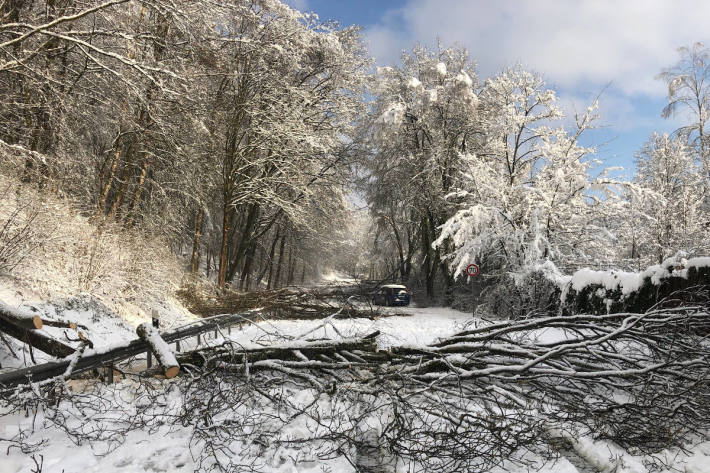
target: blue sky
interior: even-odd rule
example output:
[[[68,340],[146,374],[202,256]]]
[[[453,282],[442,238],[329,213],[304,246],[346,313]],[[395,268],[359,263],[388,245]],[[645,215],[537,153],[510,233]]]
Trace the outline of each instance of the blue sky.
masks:
[[[335,19],[345,25],[358,24],[364,27],[371,54],[379,66],[396,62],[402,49],[410,48],[414,43],[435,44],[437,37],[446,45],[464,45],[478,65],[480,79],[489,77],[505,66],[520,64],[545,76],[548,84],[557,90],[561,106],[568,110],[582,110],[604,89],[599,103],[603,127],[586,136],[586,143],[599,145],[598,157],[609,166],[622,166],[632,171],[634,154],[653,131],[671,132],[685,122],[685,116],[664,121],[660,116],[665,100],[665,85],[654,78],[662,68],[672,66],[678,59],[676,48],[698,41],[707,42],[710,1],[699,0],[391,0],[288,0],[289,4],[301,10],[314,11],[323,19]]]

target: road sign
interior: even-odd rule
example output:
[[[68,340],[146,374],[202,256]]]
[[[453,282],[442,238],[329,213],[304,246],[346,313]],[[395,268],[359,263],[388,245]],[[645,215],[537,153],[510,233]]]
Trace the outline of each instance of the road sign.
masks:
[[[466,274],[471,277],[474,277],[480,274],[480,269],[478,265],[474,264],[469,264],[466,269]]]

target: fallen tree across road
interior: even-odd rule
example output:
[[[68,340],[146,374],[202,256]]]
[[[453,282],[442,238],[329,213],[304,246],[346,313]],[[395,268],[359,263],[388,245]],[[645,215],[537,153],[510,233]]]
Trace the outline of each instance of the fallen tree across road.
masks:
[[[140,424],[136,423],[131,406],[111,404],[119,388],[96,383],[79,393],[62,392],[62,402],[80,413],[69,427],[56,404],[56,384],[5,394],[4,402],[20,412],[29,404],[43,407],[48,418],[78,443],[124,438],[132,430],[167,425],[190,427],[196,462],[219,472],[238,471],[238,465],[263,457],[264,449],[297,447],[308,458],[331,458],[347,455],[355,466],[361,457],[377,458],[382,470],[397,462],[418,465],[418,470],[439,473],[451,471],[486,471],[522,448],[534,448],[552,436],[562,437],[573,425],[575,435],[611,440],[631,452],[656,452],[674,446],[682,448],[687,439],[710,428],[710,349],[706,335],[710,326],[710,303],[696,299],[694,306],[660,306],[643,314],[583,315],[539,318],[493,323],[476,321],[476,326],[427,346],[404,346],[378,351],[375,332],[361,337],[318,340],[288,339],[274,346],[245,346],[229,339],[177,355],[184,375],[175,378],[169,388],[151,377],[133,377],[129,389],[140,389],[143,405],[153,406],[149,411],[140,411]],[[205,329],[197,325],[161,335],[166,341]],[[131,342],[136,354],[149,348],[143,341]],[[89,354],[76,362],[75,368],[81,370],[83,361],[98,354]],[[122,408],[128,422],[115,421]],[[222,455],[240,444],[239,454]]]
[[[179,372],[180,368],[178,362],[170,348],[158,332],[158,329],[146,323],[137,326],[136,332],[140,338],[149,346],[163,370],[164,375],[168,379],[175,377]]]

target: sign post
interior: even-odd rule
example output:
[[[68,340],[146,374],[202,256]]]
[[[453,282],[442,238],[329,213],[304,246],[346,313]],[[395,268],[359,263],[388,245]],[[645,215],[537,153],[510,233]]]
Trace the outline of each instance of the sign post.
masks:
[[[469,264],[466,268],[466,274],[471,278],[478,276],[480,274],[480,270],[479,265],[471,263],[473,264]],[[474,293],[474,287],[472,284],[472,303],[473,305]],[[475,309],[472,309],[472,316],[473,314],[473,310]]]

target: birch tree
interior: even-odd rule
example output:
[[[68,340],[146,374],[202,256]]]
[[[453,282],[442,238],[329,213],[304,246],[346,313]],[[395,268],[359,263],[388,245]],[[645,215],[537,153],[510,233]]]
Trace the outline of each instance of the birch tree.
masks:
[[[686,139],[691,145],[696,150],[704,179],[703,187],[707,194],[707,181],[710,177],[710,144],[708,140],[708,119],[710,115],[710,51],[702,42],[696,42],[690,47],[682,47],[677,50],[680,56],[678,63],[671,67],[663,70],[657,77],[666,83],[668,87],[668,102],[662,111],[662,117],[668,118],[685,112],[691,122],[677,130],[678,134]]]

